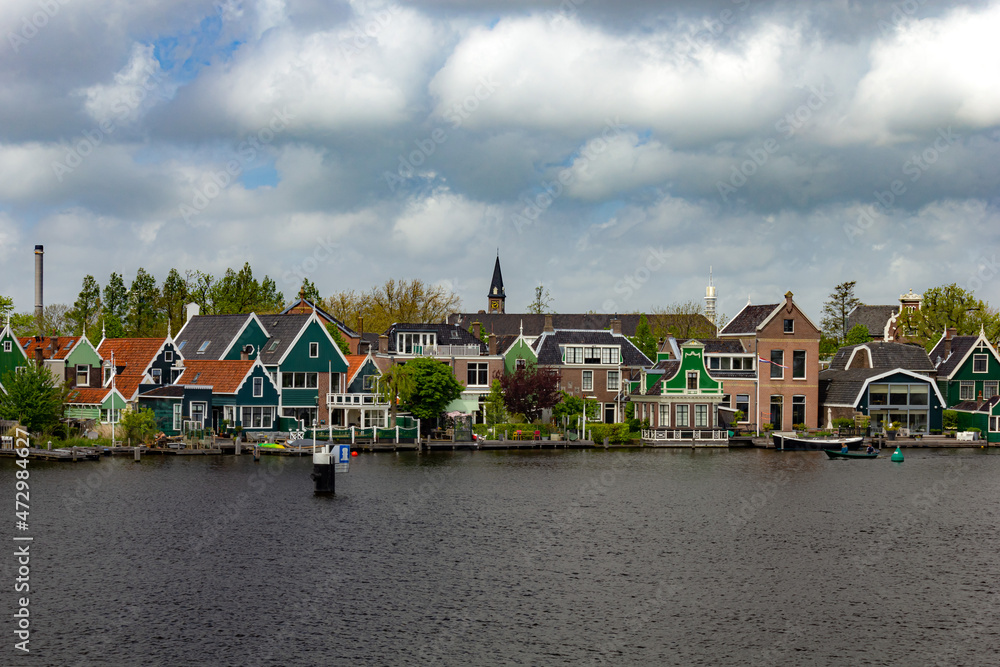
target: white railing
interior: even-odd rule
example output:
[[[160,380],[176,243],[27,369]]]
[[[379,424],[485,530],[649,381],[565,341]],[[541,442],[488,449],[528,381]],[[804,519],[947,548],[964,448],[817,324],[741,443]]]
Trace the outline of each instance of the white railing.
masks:
[[[728,430],[716,429],[644,429],[642,432],[642,439],[649,441],[697,441],[704,440],[721,441],[728,440]]]
[[[398,351],[397,354],[411,356],[443,357],[462,356],[481,356],[481,346],[474,344],[467,344],[465,345],[449,345],[427,346],[413,346],[412,352]]]
[[[332,407],[354,407],[352,406],[385,407],[390,403],[381,401],[377,394],[357,393],[329,393],[327,396],[327,404]]]

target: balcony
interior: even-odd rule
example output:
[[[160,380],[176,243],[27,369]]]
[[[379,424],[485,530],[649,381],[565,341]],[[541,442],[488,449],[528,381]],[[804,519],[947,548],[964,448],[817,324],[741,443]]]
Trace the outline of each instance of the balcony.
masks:
[[[471,356],[481,356],[481,347],[476,344],[467,344],[465,345],[448,345],[428,346],[414,345],[411,352],[397,351],[398,355],[405,356],[446,357]]]
[[[331,407],[345,407],[385,408],[391,405],[387,402],[382,402],[376,394],[356,393],[327,393],[327,404]]]

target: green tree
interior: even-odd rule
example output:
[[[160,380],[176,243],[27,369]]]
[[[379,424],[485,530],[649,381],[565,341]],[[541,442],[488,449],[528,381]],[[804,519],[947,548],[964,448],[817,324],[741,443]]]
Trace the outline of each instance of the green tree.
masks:
[[[118,425],[121,430],[121,436],[124,441],[130,442],[132,446],[150,442],[153,436],[159,431],[154,412],[148,408],[141,408],[135,410],[130,409],[123,412]]]
[[[930,351],[948,328],[955,328],[958,335],[976,335],[983,329],[989,340],[996,340],[1000,332],[1000,318],[995,310],[985,302],[976,298],[972,292],[954,283],[926,290],[919,309],[902,313],[897,319],[900,335],[924,345]]]
[[[204,273],[199,270],[188,270],[185,275],[186,290],[190,301],[198,304],[200,313],[204,315],[216,314],[215,306],[212,300],[212,295],[216,280],[211,274]]]
[[[165,317],[170,328],[174,334],[183,326],[185,313],[184,308],[188,300],[187,284],[176,269],[172,268],[169,272],[160,289],[160,296],[161,310]]]
[[[128,293],[128,312],[126,322],[126,328],[131,336],[138,337],[148,337],[153,334],[160,314],[158,306],[160,302],[160,293],[154,277],[143,268],[139,268]]]
[[[857,281],[847,281],[835,286],[834,290],[830,295],[822,310],[823,318],[821,324],[824,333],[840,341],[845,339],[847,332],[847,321],[849,313],[856,307],[863,304],[855,295],[854,290]]]
[[[839,347],[839,342],[834,338],[821,334],[821,337],[819,345],[819,355],[822,357],[830,357],[835,354]]]
[[[239,272],[228,268],[223,278],[208,289],[208,298],[211,302],[212,311],[216,314],[234,314],[254,312],[260,314],[278,312],[283,308],[283,298],[274,281],[266,276],[259,282],[254,278],[251,266],[246,262]]]
[[[402,400],[412,414],[425,422],[438,417],[443,413],[446,406],[461,395],[464,387],[455,377],[452,369],[448,364],[429,357],[419,357],[407,362],[403,367],[403,374],[409,378],[405,393],[400,396]]]
[[[486,399],[485,404],[485,418],[487,426],[491,427],[506,421],[507,417],[504,400],[502,385],[499,379],[494,379],[491,385],[491,390]]]
[[[62,387],[58,386],[54,377],[47,368],[29,364],[20,372],[8,371],[0,381],[6,389],[6,393],[0,392],[0,418],[17,421],[30,432],[37,433],[50,429],[57,425],[62,412]]]
[[[14,306],[13,299],[6,296],[0,295],[0,319],[5,325],[8,314],[13,314],[14,310]]]
[[[109,318],[114,318],[120,323],[125,323],[128,312],[128,291],[121,275],[117,273],[113,272],[110,277],[108,283],[104,288],[103,297],[103,307],[102,311],[106,319]]]
[[[429,285],[419,280],[401,280],[389,279],[382,285],[360,294],[352,291],[338,293],[324,299],[322,307],[342,322],[354,325],[358,330],[379,332],[384,331],[395,322],[415,323],[442,322],[449,314],[459,311],[461,303],[457,295],[440,286]]]
[[[319,305],[321,298],[318,290],[314,283],[307,278],[304,278],[302,286],[299,292],[299,298],[307,300],[314,304]]]
[[[540,418],[542,410],[556,406],[560,400],[559,381],[558,373],[549,368],[541,368],[533,363],[529,363],[524,367],[516,369],[515,372],[502,375],[500,379],[504,394],[506,409],[511,413],[523,414],[529,423]]]
[[[560,391],[560,400],[553,408],[553,418],[557,423],[561,421],[571,425],[583,414],[584,406],[584,402],[581,397],[571,395],[564,391]],[[586,405],[588,421],[596,421],[598,417],[598,411],[596,402],[588,401]]]
[[[871,341],[872,339],[867,326],[859,323],[850,329],[844,339],[844,345],[853,345],[866,343]]]
[[[81,290],[68,316],[72,322],[74,335],[80,335],[85,328],[93,330],[99,318],[101,310],[101,292],[100,287],[95,278],[88,274],[83,278]]]
[[[392,366],[380,376],[377,385],[377,392],[380,402],[390,404],[390,419],[389,428],[395,428],[397,419],[398,407],[400,400],[409,394],[413,386],[413,379],[405,370],[405,365],[400,364]]]
[[[637,348],[651,360],[655,362],[657,357],[658,345],[658,339],[653,333],[646,316],[643,312],[636,328],[635,336],[630,339]]]
[[[326,328],[329,333],[338,347],[345,356],[351,354],[350,348],[349,344],[340,331],[338,326],[332,322],[326,324]]]
[[[528,306],[527,312],[535,314],[542,314],[551,312],[549,307],[552,301],[549,291],[540,283],[535,289],[535,295],[533,300]]]

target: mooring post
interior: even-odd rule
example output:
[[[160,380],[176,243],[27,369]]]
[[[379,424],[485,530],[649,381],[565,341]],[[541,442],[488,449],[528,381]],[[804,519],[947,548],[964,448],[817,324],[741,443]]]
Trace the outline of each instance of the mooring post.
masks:
[[[140,450],[140,446],[136,446],[134,449],[134,461],[138,462],[140,459],[141,455]]]
[[[399,428],[398,423],[395,427],[395,444],[399,444]]]
[[[76,446],[72,447],[72,459],[73,461],[77,461],[77,451]]]
[[[47,443],[47,449],[50,450],[52,449],[52,443],[50,439]]]
[[[239,437],[237,437],[234,442],[234,444],[235,450],[234,448],[235,455],[240,455],[241,453],[241,445]]]
[[[254,446],[253,455],[253,459],[255,462],[259,462],[260,458],[260,456],[259,445],[255,443]]]

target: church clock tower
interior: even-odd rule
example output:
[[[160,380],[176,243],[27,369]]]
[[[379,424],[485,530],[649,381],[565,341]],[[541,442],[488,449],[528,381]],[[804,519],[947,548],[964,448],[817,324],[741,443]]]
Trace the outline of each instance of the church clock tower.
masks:
[[[488,296],[488,304],[487,313],[496,313],[503,314],[505,311],[505,295],[502,276],[499,259],[498,255],[495,264],[491,283]]]

